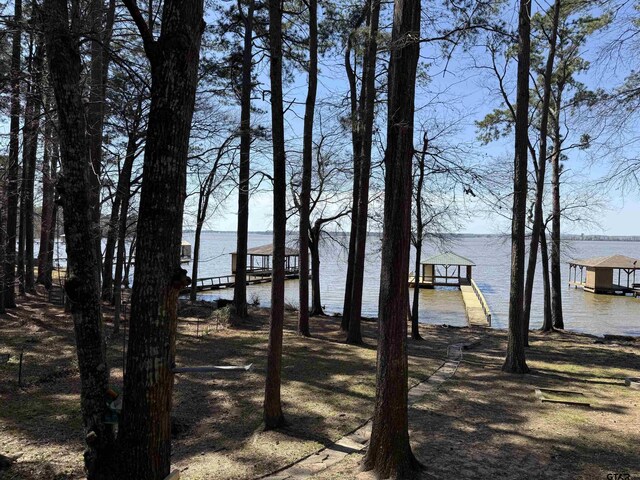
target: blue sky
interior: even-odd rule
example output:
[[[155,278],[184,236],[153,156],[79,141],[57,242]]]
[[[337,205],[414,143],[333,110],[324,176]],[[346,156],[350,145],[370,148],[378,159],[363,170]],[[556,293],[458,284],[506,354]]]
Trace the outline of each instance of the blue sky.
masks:
[[[482,51],[477,49],[452,58],[445,69],[436,63],[429,71],[432,76],[431,83],[418,86],[416,106],[433,105],[421,109],[420,115],[457,121],[458,131],[449,141],[467,144],[475,141],[476,131],[474,122],[500,105],[494,78],[473,67],[474,61],[482,61]],[[565,225],[564,232],[581,234],[640,235],[640,193],[637,189],[624,192],[612,187],[605,194],[606,208],[593,209],[591,222]],[[584,50],[584,56],[601,67],[592,69],[581,79],[592,88],[608,88],[619,83],[632,67],[609,58],[605,65],[601,62],[603,46],[617,33],[615,27],[593,39]],[[597,152],[570,151],[565,165],[568,175],[585,185],[578,188],[567,185],[564,198],[589,194],[590,189],[601,192],[603,187],[589,187],[589,182],[597,182],[609,170],[611,158],[599,158]],[[459,233],[502,233],[508,231],[510,222],[495,214],[485,213],[486,209],[469,202]],[[342,67],[334,58],[325,58],[321,60],[318,98],[336,101],[344,96],[347,88]],[[271,192],[254,195],[250,203],[250,231],[271,230]],[[483,162],[493,158],[504,158],[506,163],[511,161],[513,148],[511,138],[488,145],[473,144],[470,162]],[[236,217],[233,213],[237,198],[233,194],[222,210],[223,214],[208,222],[207,228],[218,230],[236,230]],[[291,108],[287,116],[287,136],[291,145],[297,145],[301,134],[302,106]],[[285,91],[286,100],[304,101],[306,93],[306,74],[298,73],[294,84]],[[436,46],[424,45],[422,51],[423,59],[437,56]],[[505,19],[516,18],[511,11],[507,11]]]

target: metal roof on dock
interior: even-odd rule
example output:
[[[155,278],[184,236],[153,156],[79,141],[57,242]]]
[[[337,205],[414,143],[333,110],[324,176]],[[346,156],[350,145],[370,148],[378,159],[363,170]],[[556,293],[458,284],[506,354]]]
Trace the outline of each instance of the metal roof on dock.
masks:
[[[640,269],[640,260],[622,255],[610,255],[612,256],[597,257],[581,260],[573,260],[569,262],[570,265],[574,265],[593,268],[602,268],[625,269],[633,270],[634,269]]]
[[[449,251],[433,256],[421,262],[421,264],[436,265],[444,265],[467,266],[475,266],[475,263],[471,260]]]

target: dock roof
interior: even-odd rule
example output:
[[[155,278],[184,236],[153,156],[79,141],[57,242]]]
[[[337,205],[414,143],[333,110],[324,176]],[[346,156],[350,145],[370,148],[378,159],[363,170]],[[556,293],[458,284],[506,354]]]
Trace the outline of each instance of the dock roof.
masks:
[[[271,244],[264,245],[255,247],[247,249],[247,255],[262,256],[272,256],[273,252],[273,245]],[[285,247],[285,256],[299,256],[299,251],[293,248]],[[237,252],[233,252],[232,254],[237,254]]]
[[[444,265],[467,266],[475,266],[475,263],[469,259],[461,256],[457,254],[449,251],[433,256],[421,262],[421,264],[438,265]]]
[[[637,259],[622,255],[610,255],[612,256],[597,257],[580,260],[573,260],[569,262],[572,265],[595,268],[601,268],[624,269],[631,270],[636,269],[640,270],[640,259]]]

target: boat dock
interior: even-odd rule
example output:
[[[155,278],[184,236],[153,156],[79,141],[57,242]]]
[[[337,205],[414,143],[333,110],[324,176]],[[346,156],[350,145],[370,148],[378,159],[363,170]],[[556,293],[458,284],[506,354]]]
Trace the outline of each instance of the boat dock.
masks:
[[[474,326],[480,326],[491,327],[491,312],[482,292],[473,279],[471,279],[469,283],[461,282],[460,287],[464,303],[469,325]]]
[[[640,286],[636,281],[636,272],[640,270],[640,260],[619,254],[602,257],[597,257],[581,260],[573,260],[569,262],[569,286],[580,288],[589,293],[600,294],[625,295],[630,294],[637,297],[640,292]]]
[[[640,292],[640,288],[634,288],[632,287],[614,284],[608,284],[605,286],[600,286],[596,289],[590,286],[586,282],[574,281],[569,281],[569,287],[580,288],[587,292],[592,293],[604,294],[617,295],[622,295],[631,294],[636,295]]]
[[[199,278],[197,280],[194,286],[197,292],[204,292],[230,288],[235,287],[235,275],[227,275]],[[246,278],[246,285],[252,285],[272,282],[271,281],[271,271],[262,271],[258,273],[247,273]],[[286,270],[285,280],[295,279],[299,278],[299,271]],[[192,287],[187,287],[180,293],[185,294],[190,292]]]
[[[439,286],[458,287],[461,291],[468,323],[472,326],[482,326],[487,327],[491,326],[491,311],[480,289],[472,277],[472,270],[475,265],[471,260],[451,252],[445,252],[421,262],[421,272],[417,275],[411,274],[409,280],[409,287],[432,288]]]
[[[273,246],[270,244],[251,248],[247,250],[246,276],[246,285],[251,285],[267,283],[272,281]],[[198,278],[193,285],[182,290],[181,294],[186,294],[191,292],[192,288],[195,288],[197,292],[205,292],[223,289],[232,288],[236,285],[236,280],[235,276],[237,263],[237,252],[231,253],[231,274],[217,276]],[[292,248],[285,248],[285,280],[295,279],[299,278],[298,251]]]

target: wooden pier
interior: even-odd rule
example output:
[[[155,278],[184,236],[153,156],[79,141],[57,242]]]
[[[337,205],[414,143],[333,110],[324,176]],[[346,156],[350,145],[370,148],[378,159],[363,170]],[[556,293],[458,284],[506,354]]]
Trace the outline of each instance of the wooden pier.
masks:
[[[246,276],[246,285],[252,285],[272,282],[272,268],[273,246],[270,244],[251,248],[247,250]],[[180,294],[186,294],[191,292],[192,288],[195,288],[197,292],[204,292],[225,289],[234,287],[236,282],[235,276],[237,261],[237,252],[231,253],[231,274],[218,276],[198,278],[194,285],[184,289]],[[298,254],[298,250],[291,248],[285,248],[285,280],[295,279],[299,278]]]
[[[474,326],[481,326],[490,327],[492,314],[486,301],[480,289],[472,278],[469,283],[461,282],[460,287],[467,317],[469,325]]]
[[[219,276],[198,278],[194,286],[197,292],[204,292],[230,288],[235,287],[235,275],[223,275]],[[246,285],[251,285],[267,283],[271,283],[271,271],[262,271],[258,272],[247,273],[246,278]],[[285,276],[285,280],[295,279],[299,278],[299,271],[296,269],[286,270]],[[192,287],[189,287],[184,289],[181,293],[186,294],[190,292]]]

